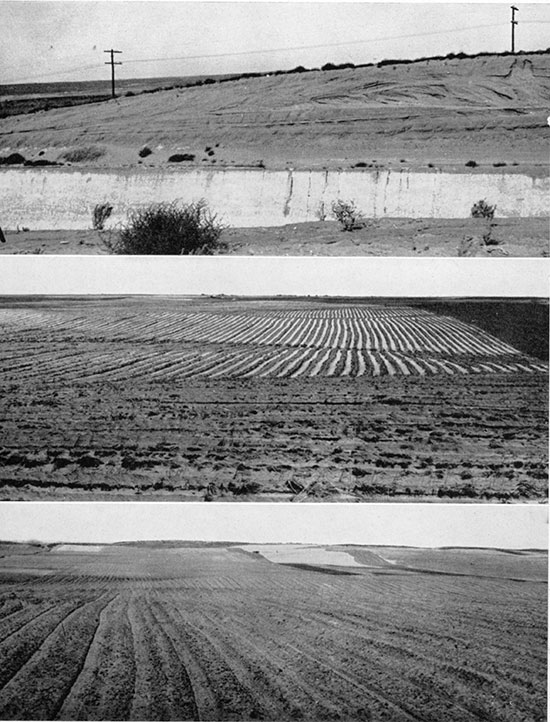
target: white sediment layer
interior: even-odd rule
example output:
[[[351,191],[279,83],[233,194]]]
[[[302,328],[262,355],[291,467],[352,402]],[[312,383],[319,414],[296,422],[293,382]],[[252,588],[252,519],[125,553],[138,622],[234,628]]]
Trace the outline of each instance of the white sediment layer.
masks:
[[[387,171],[366,172],[338,171],[199,170],[104,170],[84,171],[57,168],[53,169],[0,169],[0,227],[13,230],[19,225],[36,230],[59,229],[78,230],[91,228],[93,210],[96,204],[107,202],[113,206],[113,213],[107,224],[112,226],[126,218],[128,211],[157,202],[180,200],[186,203],[204,198],[225,224],[236,227],[274,226],[316,220],[324,213],[329,219],[331,203],[338,198],[354,202],[366,217],[445,218],[468,218],[473,203],[483,198],[497,207],[496,215],[502,217],[550,216],[550,179],[518,174],[502,174]]]

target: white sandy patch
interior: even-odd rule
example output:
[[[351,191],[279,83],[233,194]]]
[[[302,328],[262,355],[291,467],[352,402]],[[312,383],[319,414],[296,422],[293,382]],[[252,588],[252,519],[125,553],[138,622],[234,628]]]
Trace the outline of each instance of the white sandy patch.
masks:
[[[345,552],[332,550],[317,546],[280,544],[282,545],[271,544],[267,545],[244,545],[237,548],[250,552],[257,552],[270,561],[275,563],[284,564],[314,564],[335,566],[356,567],[361,567],[365,566],[356,561],[349,553]]]
[[[55,547],[52,550],[53,553],[59,552],[80,553],[98,553],[104,550],[104,545],[90,545],[68,544],[63,544]]]

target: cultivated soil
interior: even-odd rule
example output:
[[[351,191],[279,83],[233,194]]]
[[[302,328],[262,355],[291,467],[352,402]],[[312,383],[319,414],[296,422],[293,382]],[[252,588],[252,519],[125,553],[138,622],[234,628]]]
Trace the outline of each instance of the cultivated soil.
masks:
[[[204,298],[55,298],[3,300],[0,311],[3,324],[0,499],[105,499],[214,501],[544,501],[547,496],[547,375],[548,331],[547,304],[533,302],[425,300],[340,300]]]
[[[361,566],[334,566],[323,563],[274,564],[259,554],[225,545],[139,544],[91,549],[0,544],[0,715],[1,719],[132,720],[374,720],[378,722],[502,720],[546,721],[546,593],[547,553],[532,551],[508,553],[496,550],[335,547],[333,553],[351,555]]]
[[[483,235],[489,230],[487,221],[476,219],[415,219],[381,218],[369,220],[364,228],[345,233],[337,222],[331,220],[287,225],[279,227],[229,228],[222,234],[221,241],[224,247],[218,251],[222,254],[247,256],[256,255],[291,256],[420,256],[547,257],[550,249],[548,218],[499,218],[491,222],[491,245],[484,244]],[[0,245],[0,254],[35,254],[78,255],[107,254],[108,250],[102,240],[102,234],[96,231],[31,231],[26,232],[4,231],[6,243]]]

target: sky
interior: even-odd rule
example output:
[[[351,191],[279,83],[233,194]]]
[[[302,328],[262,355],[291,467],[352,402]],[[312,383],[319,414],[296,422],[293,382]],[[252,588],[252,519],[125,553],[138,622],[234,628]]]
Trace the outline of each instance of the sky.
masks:
[[[267,542],[297,542],[330,544],[345,543],[426,547],[455,546],[546,549],[548,545],[548,508],[544,505],[410,504],[309,504],[231,503],[93,502],[10,502],[0,504],[0,540],[16,541],[112,543],[117,541],[173,539],[218,541]]]
[[[510,3],[469,3],[273,2],[167,2],[160,0],[116,0],[51,2],[47,0],[0,0],[0,26],[3,30],[0,48],[0,83],[73,81],[110,78],[110,70],[104,64],[108,57],[103,51],[112,48],[122,51],[116,58],[124,64],[116,69],[118,78],[202,75],[290,69],[299,65],[318,67],[327,62],[376,62],[385,58],[417,57],[455,52],[504,51],[510,48]],[[517,5],[516,50],[530,50],[547,48],[550,5],[542,1]]]

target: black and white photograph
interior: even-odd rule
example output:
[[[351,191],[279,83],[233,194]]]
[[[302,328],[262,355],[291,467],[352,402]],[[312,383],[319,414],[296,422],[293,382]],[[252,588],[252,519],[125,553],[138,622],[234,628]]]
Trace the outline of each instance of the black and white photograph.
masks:
[[[547,515],[544,506],[486,507],[419,505],[294,506],[246,505],[122,504],[36,504],[32,502],[0,506],[3,540],[0,546],[0,600],[5,617],[0,644],[0,715],[1,719],[126,720],[355,720],[403,721],[546,720]]]
[[[425,501],[540,502],[548,499],[548,301],[544,299],[273,297],[119,295],[38,297],[7,296],[0,298],[3,431],[1,446],[0,497],[5,500],[83,500],[266,501]]]
[[[271,722],[547,722],[548,692],[548,566],[550,263],[550,9],[547,3],[173,0],[0,0],[0,655],[0,720]]]
[[[1,253],[82,254],[200,254],[293,256],[548,257],[549,248],[550,183],[548,175],[548,118],[550,95],[550,53],[547,46],[550,11],[546,3],[525,3],[519,8],[500,3],[222,2],[2,2],[0,12],[4,33],[0,51],[0,222],[5,240]]]

